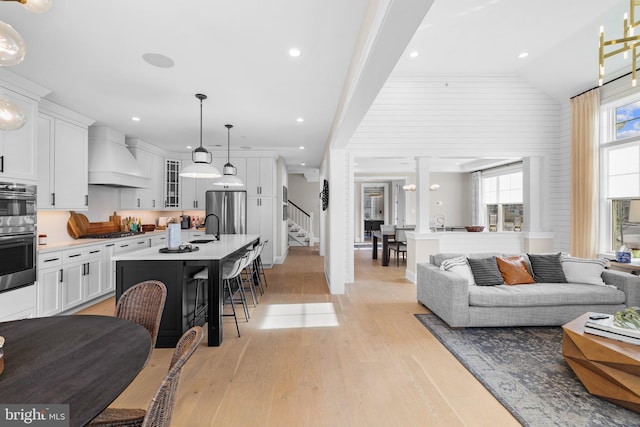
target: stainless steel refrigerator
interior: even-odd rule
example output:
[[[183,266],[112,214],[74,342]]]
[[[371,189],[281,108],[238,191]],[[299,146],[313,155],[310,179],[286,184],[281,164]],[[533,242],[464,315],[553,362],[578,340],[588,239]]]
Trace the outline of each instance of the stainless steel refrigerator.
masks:
[[[206,192],[206,215],[214,214],[219,218],[220,224],[220,234],[244,234],[248,231],[246,226],[247,214],[246,191],[232,191],[226,190],[220,191],[210,190]],[[216,227],[216,221],[214,217],[206,217],[206,234],[215,234],[217,230]]]

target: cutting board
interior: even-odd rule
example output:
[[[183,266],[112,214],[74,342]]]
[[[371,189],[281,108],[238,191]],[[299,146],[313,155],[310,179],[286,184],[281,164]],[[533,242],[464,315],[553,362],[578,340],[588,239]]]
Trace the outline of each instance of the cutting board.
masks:
[[[100,234],[114,232],[120,230],[119,216],[116,215],[110,216],[110,221],[106,222],[89,222],[87,218],[84,214],[78,213],[71,211],[71,215],[67,224],[67,230],[69,235],[75,239],[91,234]]]
[[[73,211],[70,212],[70,217],[67,224],[67,230],[70,236],[77,239],[87,234],[89,230],[89,222],[87,218],[84,214],[79,214]]]

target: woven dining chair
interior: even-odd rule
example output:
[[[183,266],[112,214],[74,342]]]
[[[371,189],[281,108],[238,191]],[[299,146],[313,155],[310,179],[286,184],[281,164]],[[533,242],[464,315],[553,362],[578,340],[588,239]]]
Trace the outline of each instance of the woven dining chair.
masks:
[[[107,408],[89,423],[88,426],[111,427],[169,427],[175,402],[179,380],[182,368],[197,348],[203,337],[203,329],[199,326],[194,326],[183,334],[175,348],[168,373],[156,393],[146,411],[142,409]]]
[[[151,336],[151,345],[146,364],[156,343],[157,338],[162,315],[166,299],[167,291],[165,284],[159,281],[149,280],[137,284],[126,290],[120,297],[117,303],[114,316],[132,321],[139,324],[145,328]]]

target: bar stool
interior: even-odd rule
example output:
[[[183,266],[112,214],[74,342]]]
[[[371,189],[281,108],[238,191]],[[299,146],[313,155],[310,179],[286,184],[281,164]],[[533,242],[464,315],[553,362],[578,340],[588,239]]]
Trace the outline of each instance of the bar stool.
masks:
[[[256,263],[259,276],[259,280],[261,275],[264,280],[264,288],[268,287],[268,286],[261,258],[261,254],[263,251],[268,242],[268,240],[264,240],[264,241],[260,243],[259,248],[258,255],[257,253]],[[262,283],[260,280],[260,287],[262,294],[264,293],[263,286],[262,288]]]
[[[245,276],[243,282],[249,285],[248,287],[243,285],[243,289],[248,289],[251,293],[254,304],[254,308],[258,303],[254,288],[259,285],[259,276],[256,276],[255,261],[257,257],[258,253],[258,246],[254,247],[254,248],[247,250],[246,255],[248,259],[244,269]]]

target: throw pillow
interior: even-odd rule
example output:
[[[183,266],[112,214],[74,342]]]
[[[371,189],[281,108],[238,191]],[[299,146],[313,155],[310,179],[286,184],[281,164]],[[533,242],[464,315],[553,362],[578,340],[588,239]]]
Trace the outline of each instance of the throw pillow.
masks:
[[[564,273],[561,262],[561,253],[557,253],[555,254],[547,254],[543,255],[537,254],[527,254],[531,264],[535,281],[541,283],[568,283]]]
[[[440,265],[441,270],[449,271],[453,273],[457,274],[465,278],[470,286],[474,286],[475,284],[474,277],[465,257],[457,257],[444,260]]]
[[[603,259],[585,259],[566,256],[561,258],[561,260],[563,271],[568,282],[573,283],[580,283],[606,286],[601,276],[607,261]]]
[[[466,258],[472,271],[475,283],[479,286],[503,285],[504,281],[501,274],[496,261],[496,256],[482,259]]]
[[[528,271],[524,258],[521,256],[514,256],[510,257],[496,257],[497,264],[506,285],[528,284],[535,283],[534,279]]]

